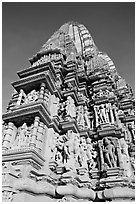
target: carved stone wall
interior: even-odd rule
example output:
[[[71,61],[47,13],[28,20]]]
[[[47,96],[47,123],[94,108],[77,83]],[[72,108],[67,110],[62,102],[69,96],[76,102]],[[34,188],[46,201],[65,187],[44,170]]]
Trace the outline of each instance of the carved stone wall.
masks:
[[[39,52],[30,59],[30,67],[24,70],[18,72],[19,80],[12,83],[15,90],[8,105],[6,113],[3,114],[2,135],[2,195],[3,201],[23,202],[81,202],[91,201],[95,202],[100,201],[134,201],[135,197],[135,102],[132,89],[118,73],[112,60],[105,54],[99,51],[87,29],[81,24],[70,22],[62,26],[43,46]]]

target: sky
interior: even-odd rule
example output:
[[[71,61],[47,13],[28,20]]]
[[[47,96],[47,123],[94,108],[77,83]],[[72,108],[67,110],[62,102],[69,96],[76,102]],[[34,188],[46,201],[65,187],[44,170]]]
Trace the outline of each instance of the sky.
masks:
[[[27,68],[30,66],[28,59],[38,52],[45,42],[49,39],[52,34],[60,28],[60,26],[69,21],[75,21],[85,25],[85,26],[89,31],[95,43],[100,51],[107,53],[114,63],[118,72],[134,90],[135,88],[135,12],[134,3],[121,2],[94,2],[71,2],[67,3],[55,2],[48,3],[48,2],[42,3],[30,2],[4,2],[2,5],[2,112],[4,113],[13,92],[13,88],[10,83],[19,79],[16,72]]]

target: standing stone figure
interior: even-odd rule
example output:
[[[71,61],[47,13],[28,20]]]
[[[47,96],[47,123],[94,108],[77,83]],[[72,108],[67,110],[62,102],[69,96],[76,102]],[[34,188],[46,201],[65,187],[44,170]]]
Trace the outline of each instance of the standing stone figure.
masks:
[[[111,104],[112,103],[108,103],[108,107],[110,112],[111,123],[114,124],[114,117]]]
[[[104,158],[108,166],[112,168],[112,167],[116,167],[116,162],[115,147],[114,146],[108,138],[104,138],[103,142],[104,144],[103,152],[104,154]]]
[[[89,117],[89,113],[86,105],[84,108],[84,113],[85,125],[88,129],[89,128],[91,127]]]
[[[65,163],[64,162],[67,171],[75,171],[75,166],[74,151],[74,140],[76,136],[76,132],[75,134],[72,130],[68,130],[67,135],[67,140],[64,144],[64,154],[65,152],[64,156],[66,157],[66,161],[64,161]]]
[[[69,116],[73,118],[77,117],[76,116],[76,108],[74,102],[74,101],[71,96],[69,96],[67,97],[66,106],[66,110],[67,116]]]
[[[50,141],[49,148],[50,146],[51,154],[51,161],[55,161],[56,157],[55,159],[57,151],[57,145],[56,147],[57,143],[57,142],[59,138],[59,134],[55,132],[53,132],[52,136],[51,134],[52,138]]]
[[[95,149],[93,148],[93,144],[91,143],[91,139],[89,138],[87,138],[86,142],[87,140],[87,154],[86,152],[87,156],[90,170],[91,169],[95,169],[97,163],[95,161],[97,154],[95,153]]]
[[[100,113],[101,123],[105,123],[106,121],[105,109],[103,104],[101,104],[100,107]]]
[[[59,98],[56,98],[54,94],[51,98],[51,102],[50,109],[51,116],[57,116],[58,115],[59,105]]]
[[[87,159],[88,161],[87,154],[87,146],[85,137],[83,137],[81,138],[80,147],[80,166],[84,168],[88,169],[88,168]]]

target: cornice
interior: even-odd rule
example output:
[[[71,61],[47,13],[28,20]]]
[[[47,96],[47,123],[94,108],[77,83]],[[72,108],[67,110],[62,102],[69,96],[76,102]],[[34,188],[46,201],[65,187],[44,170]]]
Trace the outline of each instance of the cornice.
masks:
[[[54,77],[51,75],[53,75],[51,71],[49,70],[47,71],[43,72],[45,73],[40,73],[30,76],[24,78],[14,82],[12,82],[12,86],[17,90],[15,91],[19,92],[21,88],[22,89],[27,93],[28,93],[33,89],[35,89],[38,85],[39,87],[41,83],[44,82],[49,90],[52,94],[55,92],[55,84]]]
[[[55,71],[53,67],[53,64],[50,62],[46,62],[48,63],[45,63],[35,67],[30,67],[26,69],[19,71],[17,73],[20,78],[21,79],[29,76],[32,75],[45,72],[46,71],[50,70],[50,72],[52,72],[55,79],[55,74],[56,76]]]
[[[35,116],[39,116],[42,122],[49,127],[50,127],[51,121],[50,114],[46,107],[42,101],[41,102],[37,101],[39,102],[36,102],[24,105],[18,106],[20,107],[15,107],[15,109],[12,109],[12,112],[8,112],[2,115],[3,121],[7,122],[12,122],[16,125],[19,126],[23,124],[23,122],[27,122],[30,123],[34,121]]]

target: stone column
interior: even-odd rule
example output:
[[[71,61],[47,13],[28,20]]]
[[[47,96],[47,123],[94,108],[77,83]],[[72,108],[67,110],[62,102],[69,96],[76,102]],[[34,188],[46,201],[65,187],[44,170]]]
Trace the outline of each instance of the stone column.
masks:
[[[49,90],[47,89],[45,89],[44,96],[44,101],[47,107],[48,107],[49,103]]]
[[[96,127],[99,125],[97,112],[96,111],[97,106],[94,106],[95,118],[96,123]]]
[[[117,151],[118,161],[120,167],[123,168],[123,163],[121,151],[120,146],[119,140],[117,140],[119,139],[115,140],[115,146]]]
[[[36,148],[41,152],[43,149],[42,148],[43,144],[44,140],[43,142],[44,135],[43,137],[44,131],[44,126],[43,122],[40,122],[38,127],[37,134],[36,144]]]
[[[115,124],[114,123],[114,118],[112,108],[110,103],[109,109],[110,107],[110,111],[111,123]]]
[[[39,99],[43,99],[44,97],[45,84],[46,83],[41,83],[39,96]]]
[[[100,154],[100,160],[101,158],[100,162],[101,166],[101,170],[103,170],[104,164],[103,150],[102,147],[103,143],[102,145],[102,141],[98,141],[99,150]]]
[[[23,91],[24,93],[23,89],[20,89],[19,98],[18,96],[17,104],[18,106],[21,105],[22,95],[23,97]]]
[[[4,139],[3,138],[2,150],[8,150],[10,146],[11,142],[13,139],[12,137],[14,129],[14,125],[11,121],[10,123],[9,121],[6,133]]]
[[[117,106],[113,105],[113,111],[112,112],[114,113],[114,117],[116,120],[116,122],[119,122],[119,119],[116,111],[116,107]]]
[[[30,147],[36,147],[36,142],[38,127],[40,118],[37,116],[36,115],[34,122],[34,127],[33,128],[32,135],[30,143]]]
[[[133,123],[129,123],[131,124],[128,124],[128,129],[131,135],[132,141],[134,144],[135,142],[135,125]]]

